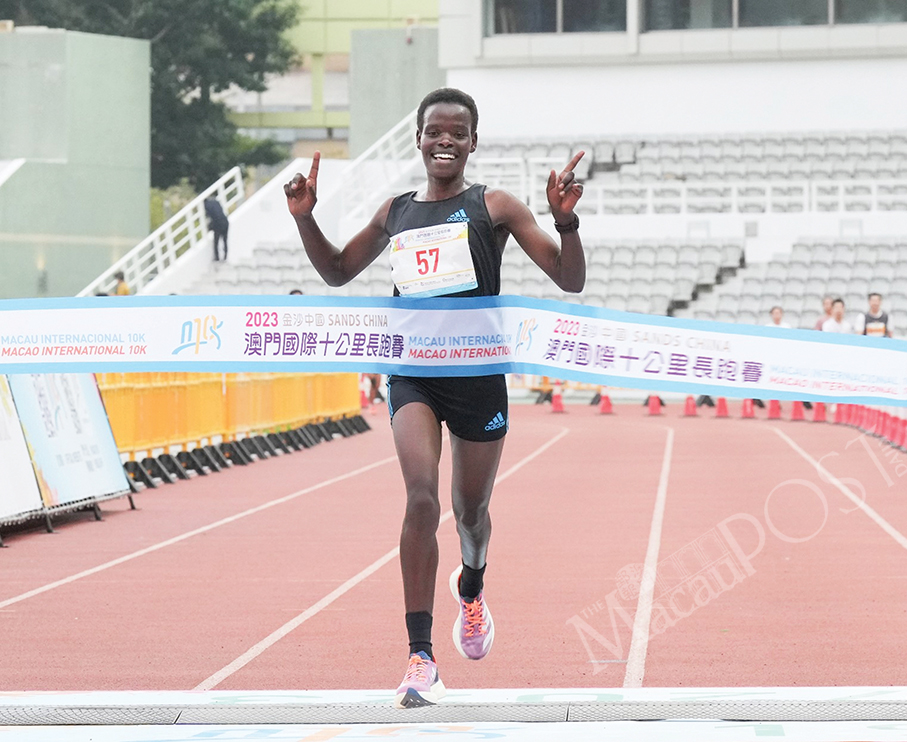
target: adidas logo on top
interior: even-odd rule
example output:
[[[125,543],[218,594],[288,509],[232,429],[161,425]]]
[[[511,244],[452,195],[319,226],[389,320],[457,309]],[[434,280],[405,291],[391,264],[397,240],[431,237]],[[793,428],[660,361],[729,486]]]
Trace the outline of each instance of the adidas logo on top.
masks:
[[[485,430],[488,431],[496,430],[507,425],[507,421],[500,412],[485,426]]]
[[[469,218],[466,213],[463,209],[459,209],[459,210],[448,217],[446,221],[449,222],[470,222]]]

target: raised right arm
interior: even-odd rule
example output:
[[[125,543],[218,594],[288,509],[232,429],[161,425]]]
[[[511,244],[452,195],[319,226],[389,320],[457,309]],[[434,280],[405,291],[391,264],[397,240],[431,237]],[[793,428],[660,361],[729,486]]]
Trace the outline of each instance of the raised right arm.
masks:
[[[294,218],[307,255],[319,274],[327,284],[334,287],[343,285],[351,280],[380,255],[388,241],[385,225],[392,199],[388,199],[379,208],[366,227],[354,236],[342,249],[335,246],[323,235],[312,214],[317,198],[317,177],[321,154],[316,151],[308,177],[297,173],[289,184],[284,186],[289,211]]]

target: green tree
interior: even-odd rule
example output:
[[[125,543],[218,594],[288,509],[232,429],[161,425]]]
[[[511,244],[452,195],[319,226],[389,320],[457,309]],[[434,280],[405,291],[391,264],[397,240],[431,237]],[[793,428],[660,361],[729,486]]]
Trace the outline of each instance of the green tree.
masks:
[[[151,112],[151,164],[152,184],[163,189],[184,179],[203,188],[235,164],[275,164],[286,156],[285,149],[271,141],[250,144],[249,139],[239,136],[222,103],[212,99],[212,95],[234,86],[249,91],[264,91],[266,74],[285,72],[297,58],[284,33],[298,20],[298,3],[291,0],[0,0],[0,18],[10,18],[20,25],[43,25],[81,31],[151,40],[152,75]]]

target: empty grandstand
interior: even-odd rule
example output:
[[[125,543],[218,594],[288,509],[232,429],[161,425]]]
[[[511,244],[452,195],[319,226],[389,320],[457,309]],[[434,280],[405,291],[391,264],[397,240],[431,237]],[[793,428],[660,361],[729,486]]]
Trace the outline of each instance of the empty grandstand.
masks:
[[[890,94],[889,82],[907,72],[907,18],[866,11],[847,1],[832,2],[811,21],[759,11],[748,0],[643,3],[629,0],[624,11],[607,19],[572,0],[525,4],[491,0],[440,6],[438,60],[450,84],[473,93],[480,107],[479,145],[467,169],[468,178],[517,193],[550,229],[544,192],[547,175],[580,149],[587,152],[577,171],[587,187],[578,207],[589,264],[585,291],[576,297],[560,292],[514,244],[505,249],[502,291],[676,317],[765,324],[771,307],[780,305],[790,326],[814,327],[825,295],[844,298],[849,314],[865,311],[869,291],[882,293],[897,335],[907,332],[907,207],[907,103]],[[307,260],[291,220],[283,214],[280,185],[309,162],[300,159],[240,206],[231,217],[231,262],[212,268],[206,239],[199,235],[179,261],[142,263],[133,282],[153,293],[286,293],[297,288],[308,294],[387,295],[393,290],[386,260],[379,260],[347,287],[326,288]],[[355,233],[387,196],[415,188],[421,167],[414,141],[415,117],[411,113],[355,161],[322,173],[317,215],[326,234],[339,243]],[[544,5],[555,9],[550,17],[538,10]],[[380,107],[381,90],[375,90],[373,104]]]

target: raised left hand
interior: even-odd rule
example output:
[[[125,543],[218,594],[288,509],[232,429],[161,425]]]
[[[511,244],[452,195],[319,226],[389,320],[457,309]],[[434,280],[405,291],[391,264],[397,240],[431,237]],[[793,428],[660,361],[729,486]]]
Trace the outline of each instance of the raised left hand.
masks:
[[[558,175],[553,168],[549,175],[546,190],[547,198],[553,217],[558,224],[566,224],[573,220],[574,209],[583,192],[583,185],[575,180],[574,169],[584,155],[584,151],[579,151],[571,160],[562,172]]]

